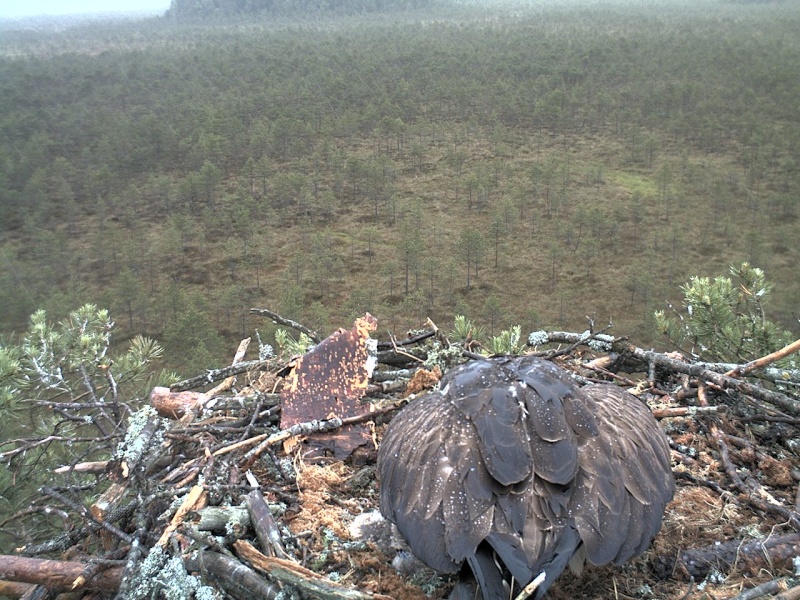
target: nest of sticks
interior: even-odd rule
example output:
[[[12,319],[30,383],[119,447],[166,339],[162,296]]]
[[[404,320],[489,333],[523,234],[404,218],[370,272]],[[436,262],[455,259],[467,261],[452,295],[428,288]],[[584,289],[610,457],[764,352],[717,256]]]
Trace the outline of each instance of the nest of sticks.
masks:
[[[369,344],[370,322],[362,320],[333,340],[316,340],[315,356],[245,361],[247,341],[243,342],[232,365],[152,392],[147,406],[128,418],[126,439],[108,460],[63,466],[64,486],[41,488],[35,511],[23,511],[4,520],[4,526],[25,531],[30,512],[57,511],[65,528],[48,539],[32,539],[0,556],[0,595],[12,598],[112,599],[167,598],[254,598],[395,599],[447,598],[452,581],[407,559],[388,536],[365,536],[354,523],[379,507],[375,463],[383,429],[398,409],[436,383],[449,362],[479,359],[468,346],[451,344],[435,326],[404,339]],[[799,375],[772,367],[775,355],[744,365],[708,364],[637,348],[623,339],[593,333],[541,332],[537,347],[527,349],[570,369],[581,382],[614,381],[648,403],[670,438],[678,491],[666,511],[662,529],[646,554],[620,567],[587,567],[580,576],[565,573],[548,594],[554,600],[581,598],[746,599],[763,597],[800,598],[800,403],[795,392]],[[328,390],[338,404],[309,407]],[[291,424],[280,414],[292,410]]]

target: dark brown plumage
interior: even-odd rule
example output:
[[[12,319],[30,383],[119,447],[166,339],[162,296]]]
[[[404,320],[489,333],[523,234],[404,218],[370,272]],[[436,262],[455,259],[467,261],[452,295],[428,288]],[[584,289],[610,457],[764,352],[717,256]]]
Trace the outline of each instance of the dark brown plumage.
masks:
[[[546,575],[532,598],[541,598],[574,556],[594,564],[621,563],[644,552],[659,529],[663,512],[674,491],[667,439],[646,406],[635,397],[610,383],[578,387],[561,367],[534,357],[479,359],[449,371],[440,382],[440,389],[412,402],[392,420],[383,439],[378,458],[382,514],[395,523],[416,556],[436,571],[463,574],[450,598],[473,598],[476,581],[485,600],[508,599],[512,575],[516,593],[542,572]]]

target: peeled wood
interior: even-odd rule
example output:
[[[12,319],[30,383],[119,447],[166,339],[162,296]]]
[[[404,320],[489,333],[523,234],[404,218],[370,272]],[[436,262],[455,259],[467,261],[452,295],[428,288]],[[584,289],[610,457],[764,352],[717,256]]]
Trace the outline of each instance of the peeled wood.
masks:
[[[756,369],[761,368],[794,353],[800,352],[800,339],[799,339],[779,350],[768,355],[759,358],[744,365],[740,365],[725,373],[726,376],[744,376]]]
[[[684,416],[694,416],[704,414],[709,414],[721,412],[725,412],[726,408],[723,404],[716,406],[688,406],[670,407],[662,409],[654,409],[651,411],[654,417],[658,419],[662,418]]]
[[[150,396],[150,402],[160,416],[171,419],[179,419],[189,412],[202,405],[208,398],[207,394],[188,391],[171,392],[169,388],[163,387],[154,387]]]
[[[232,388],[235,381],[235,376],[230,376],[206,393],[210,397],[229,390]],[[239,345],[232,361],[232,365],[235,365],[243,361],[251,340],[249,337],[240,341]]]
[[[239,556],[245,559],[258,569],[267,573],[276,579],[299,588],[312,597],[324,600],[393,600],[389,597],[384,595],[367,593],[338,584],[292,561],[273,557],[267,557],[246,541],[238,539],[234,544],[234,548]]]
[[[781,593],[776,596],[774,600],[800,600],[800,586],[796,586]]]
[[[73,583],[85,572],[87,565],[79,562],[42,559],[5,555],[0,555],[0,579],[15,582],[39,584],[56,589],[73,589]],[[113,567],[102,572],[82,585],[83,589],[102,591],[116,591],[119,587],[122,571],[122,567]]]
[[[54,469],[54,473],[61,474],[72,472],[79,473],[87,473],[100,474],[105,472],[109,461],[98,461],[84,462],[73,465],[64,466]]]

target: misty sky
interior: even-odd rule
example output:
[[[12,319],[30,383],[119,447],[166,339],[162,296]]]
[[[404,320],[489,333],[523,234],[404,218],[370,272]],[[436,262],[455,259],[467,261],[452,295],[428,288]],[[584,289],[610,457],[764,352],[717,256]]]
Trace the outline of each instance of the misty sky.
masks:
[[[0,18],[41,15],[54,15],[143,10],[150,11],[166,11],[170,4],[170,0],[0,0]]]

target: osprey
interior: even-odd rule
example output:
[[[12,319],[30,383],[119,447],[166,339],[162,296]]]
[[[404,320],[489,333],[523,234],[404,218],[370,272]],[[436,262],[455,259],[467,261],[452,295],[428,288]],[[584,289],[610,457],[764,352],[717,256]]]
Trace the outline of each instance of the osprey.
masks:
[[[621,563],[644,552],[660,528],[665,506],[675,493],[667,438],[644,403],[613,384],[595,384],[579,388],[564,369],[536,357],[478,359],[451,370],[440,381],[440,389],[411,402],[392,421],[384,434],[378,457],[381,513],[395,524],[415,555],[435,571],[461,574],[450,598],[478,598],[476,584],[484,600],[505,600],[536,579],[534,599],[541,598],[567,565]]]

